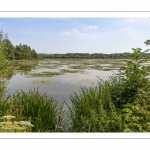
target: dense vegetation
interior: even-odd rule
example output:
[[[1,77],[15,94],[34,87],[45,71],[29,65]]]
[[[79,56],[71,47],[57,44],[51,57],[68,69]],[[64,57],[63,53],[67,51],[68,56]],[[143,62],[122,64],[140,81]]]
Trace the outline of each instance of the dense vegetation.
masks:
[[[137,49],[133,49],[133,53],[130,55],[132,59],[131,61],[127,61],[127,67],[120,68],[120,73],[110,77],[110,79],[106,81],[99,80],[97,85],[92,86],[89,88],[82,88],[82,92],[79,95],[75,93],[75,95],[70,97],[73,105],[71,109],[70,114],[72,122],[72,126],[71,131],[78,132],[150,132],[150,82],[147,77],[150,72],[149,66],[142,65],[143,62],[147,62],[147,59],[141,59],[143,53],[140,48],[135,48]]]
[[[133,48],[133,53],[130,54],[130,60],[126,60],[128,65],[121,67],[118,74],[111,76],[108,80],[102,81],[104,80],[99,79],[96,85],[93,84],[89,87],[82,87],[80,94],[73,93],[75,94],[70,97],[72,103],[72,107],[68,107],[69,111],[65,112],[64,108],[65,104],[58,105],[57,101],[45,93],[41,93],[35,89],[27,92],[21,91],[11,95],[6,94],[5,88],[10,75],[14,74],[13,73],[13,67],[8,59],[10,59],[6,53],[7,46],[5,42],[7,38],[1,33],[0,40],[0,116],[3,120],[7,117],[9,121],[5,122],[0,122],[0,132],[23,132],[15,121],[10,123],[10,118],[16,117],[16,121],[18,122],[22,120],[31,121],[32,127],[30,130],[24,130],[30,132],[95,132],[150,132],[150,82],[148,78],[150,74],[150,67],[143,64],[150,60],[144,55],[149,50],[143,51],[139,48]],[[13,130],[4,130],[4,123],[8,126]],[[146,45],[150,45],[150,39],[145,42]],[[11,128],[15,126],[15,130]],[[12,123],[14,123],[12,127]]]

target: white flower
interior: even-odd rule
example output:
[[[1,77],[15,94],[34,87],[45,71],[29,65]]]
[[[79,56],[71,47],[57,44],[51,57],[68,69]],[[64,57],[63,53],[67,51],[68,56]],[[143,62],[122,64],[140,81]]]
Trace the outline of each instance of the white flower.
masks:
[[[24,121],[20,121],[19,124],[31,126],[35,126],[31,124],[31,122]]]
[[[17,118],[14,116],[7,115],[9,116],[4,116],[0,119],[8,119],[8,120],[13,118]]]

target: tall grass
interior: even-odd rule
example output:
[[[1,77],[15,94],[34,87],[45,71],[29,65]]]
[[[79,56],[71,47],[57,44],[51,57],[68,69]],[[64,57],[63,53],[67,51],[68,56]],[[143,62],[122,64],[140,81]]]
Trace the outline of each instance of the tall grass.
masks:
[[[32,90],[29,90],[29,92],[19,91],[21,92],[16,92],[15,94],[8,96],[7,97],[5,100],[1,100],[0,107],[3,113],[0,115],[2,116],[6,114],[6,113],[9,114],[16,116],[16,120],[20,121],[21,120],[29,120],[35,126],[32,128],[32,132],[58,132],[62,131],[60,127],[62,126],[62,122],[61,122],[64,111],[63,110],[63,103],[62,105],[58,105],[58,102],[54,99],[51,97],[50,97],[45,93],[41,93],[37,90],[36,89]]]
[[[70,117],[72,121],[72,127],[69,131],[76,132],[105,132],[122,131],[122,122],[121,117],[117,111],[112,101],[110,91],[110,86],[111,86],[110,82],[106,81],[98,80],[98,84],[96,85],[92,84],[89,88],[81,88],[81,93],[79,94],[74,93],[74,95],[70,97],[72,104],[72,108],[70,108]]]

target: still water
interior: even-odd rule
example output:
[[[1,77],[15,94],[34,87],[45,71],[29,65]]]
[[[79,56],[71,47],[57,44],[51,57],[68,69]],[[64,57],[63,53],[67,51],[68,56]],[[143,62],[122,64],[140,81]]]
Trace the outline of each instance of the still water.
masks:
[[[89,60],[85,59],[66,59],[68,60],[62,59],[46,59],[35,62],[27,61],[20,61],[16,62],[16,66],[20,69],[17,70],[15,75],[13,75],[9,82],[8,87],[8,93],[14,93],[18,90],[22,90],[27,91],[30,89],[38,88],[40,92],[44,93],[45,92],[56,99],[61,103],[65,100],[68,104],[69,106],[71,103],[69,97],[75,93],[73,92],[79,93],[80,89],[80,87],[86,86],[87,88],[92,83],[96,84],[97,83],[98,77],[104,80],[109,79],[107,78],[113,74],[117,73],[117,69],[125,62],[122,60],[103,60],[93,59]],[[52,76],[46,75],[48,76],[42,75],[44,72],[53,73],[58,73],[57,75],[53,74]],[[42,81],[52,81],[52,83],[51,84],[34,82],[35,81]],[[37,74],[37,76],[32,76],[33,73]],[[38,74],[41,73],[40,75]]]

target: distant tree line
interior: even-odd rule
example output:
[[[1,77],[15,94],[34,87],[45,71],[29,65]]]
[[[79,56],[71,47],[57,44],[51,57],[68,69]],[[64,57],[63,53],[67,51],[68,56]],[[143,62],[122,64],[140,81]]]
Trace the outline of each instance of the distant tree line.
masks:
[[[39,57],[44,58],[86,58],[93,59],[91,58],[96,59],[130,59],[130,57],[129,53],[117,53],[111,54],[95,53],[91,54],[87,53],[74,53],[58,54],[41,54],[43,53],[39,54]],[[150,56],[150,53],[147,53],[143,54],[143,58],[145,56]]]
[[[2,30],[0,33],[0,37],[4,37],[3,40],[0,42],[3,42],[4,47],[3,52],[4,50],[4,54],[6,58],[6,59],[10,60],[14,60],[15,58],[15,60],[26,59],[37,59],[39,57],[37,53],[34,49],[31,49],[31,47],[25,44],[21,44],[14,46],[8,38],[7,34],[4,36]]]

